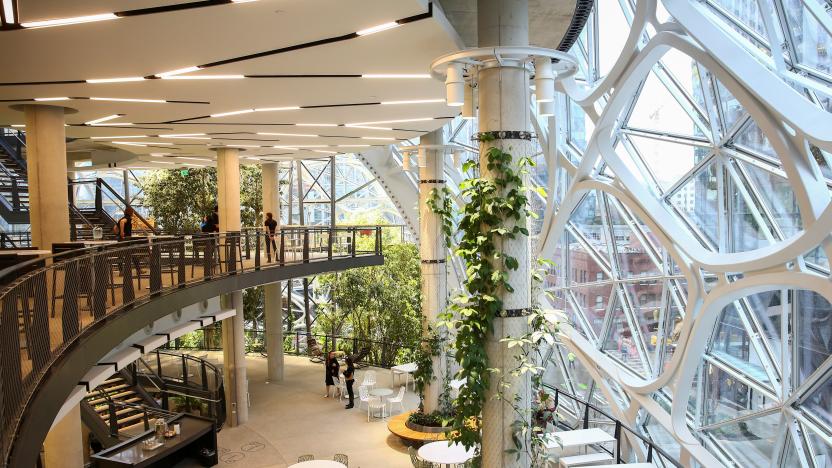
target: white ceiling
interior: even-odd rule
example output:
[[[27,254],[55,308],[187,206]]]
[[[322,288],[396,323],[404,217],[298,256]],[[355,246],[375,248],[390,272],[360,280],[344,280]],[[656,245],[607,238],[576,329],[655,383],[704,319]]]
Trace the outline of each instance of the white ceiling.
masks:
[[[81,99],[54,103],[78,110],[67,117],[67,137],[80,139],[69,145],[75,151],[116,147],[138,154],[162,153],[213,157],[212,146],[258,145],[262,148],[245,148],[245,155],[264,156],[280,154],[279,158],[326,156],[318,151],[359,152],[362,147],[337,145],[389,144],[393,141],[360,139],[355,137],[408,138],[440,126],[460,110],[436,103],[352,106],[261,112],[167,124],[163,122],[253,108],[328,105],[444,98],[444,84],[428,79],[310,78],[251,78],[234,80],[149,80],[123,83],[24,85],[0,86],[0,101],[65,96],[201,101],[208,104],[120,102]],[[347,34],[366,28],[429,11],[426,0],[261,0],[249,3],[232,4],[124,18],[100,22],[35,29],[0,31],[6,65],[0,71],[0,83],[75,80],[151,75]],[[430,62],[438,56],[459,49],[455,33],[444,28],[446,23],[435,16],[367,36],[204,69],[189,75],[247,74],[427,74]],[[101,0],[20,0],[20,16],[28,21],[95,14],[178,3],[158,0],[105,1]],[[394,131],[340,127],[298,127],[296,123],[343,124],[407,119],[434,118],[427,121],[376,125],[401,129]],[[92,137],[207,133],[211,140],[158,138],[116,139],[88,139]],[[0,102],[0,125],[23,124],[23,114],[9,107],[22,102]],[[76,126],[111,114],[125,114],[111,121],[135,123],[127,128]],[[174,143],[157,147],[124,146],[110,141]],[[318,137],[262,136],[257,132],[322,135]],[[272,145],[291,146],[327,145],[327,148],[274,149]],[[143,160],[164,159],[144,156]]]

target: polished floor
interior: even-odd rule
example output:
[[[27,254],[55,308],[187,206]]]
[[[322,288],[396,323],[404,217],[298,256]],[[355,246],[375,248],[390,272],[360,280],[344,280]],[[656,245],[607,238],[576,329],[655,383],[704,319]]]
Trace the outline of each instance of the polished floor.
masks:
[[[246,358],[251,404],[248,424],[234,428],[224,428],[218,435],[220,455],[219,467],[234,467],[257,468],[266,467],[283,468],[297,462],[298,455],[312,454],[318,459],[331,459],[336,452],[348,455],[351,468],[411,467],[406,445],[390,434],[385,421],[377,420],[367,421],[366,407],[344,410],[344,401],[323,398],[323,367],[302,357],[286,356],[284,381],[279,383],[266,383],[266,358],[250,353]],[[378,387],[391,387],[391,375],[389,370],[377,369]],[[418,407],[418,397],[409,389],[404,400],[405,411]],[[357,382],[362,381],[364,370],[358,370]],[[221,353],[211,353],[210,358],[221,358]],[[191,465],[180,464],[180,468]]]

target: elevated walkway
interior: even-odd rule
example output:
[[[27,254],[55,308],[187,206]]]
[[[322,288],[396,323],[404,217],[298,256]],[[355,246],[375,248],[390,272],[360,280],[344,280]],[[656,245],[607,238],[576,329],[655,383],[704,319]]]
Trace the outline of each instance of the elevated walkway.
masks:
[[[259,233],[226,233],[189,237],[154,237],[34,259],[0,272],[0,284],[7,284],[0,292],[0,373],[2,384],[2,406],[0,448],[0,466],[34,466],[43,440],[64,403],[84,378],[111,351],[136,332],[179,309],[219,295],[259,285],[327,272],[383,264],[381,231],[378,227],[363,239],[356,228],[291,228],[281,230],[277,236],[277,258],[269,263],[261,247],[263,236]],[[203,326],[195,322],[184,326]]]

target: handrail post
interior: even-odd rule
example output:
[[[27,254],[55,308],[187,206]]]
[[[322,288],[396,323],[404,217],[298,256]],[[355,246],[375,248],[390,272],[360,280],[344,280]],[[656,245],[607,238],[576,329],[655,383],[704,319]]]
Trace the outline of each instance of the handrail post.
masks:
[[[309,240],[310,232],[307,227],[303,232],[303,263],[309,263],[310,254],[309,249],[310,251],[310,245]]]
[[[95,184],[95,208],[97,212],[100,212],[103,206],[102,195],[102,178],[97,178]]]
[[[328,260],[332,260],[333,256],[334,237],[336,233],[336,229],[334,227],[330,227],[329,231],[328,242],[328,249],[327,256]]]
[[[245,236],[245,247],[246,247],[245,251],[246,259],[251,259],[250,238],[250,232],[249,228],[244,230]]]
[[[118,424],[115,405],[113,402],[108,402],[108,409],[109,419],[108,419],[110,435],[112,437],[118,437]]]
[[[357,228],[352,226],[351,231],[351,246],[350,244],[351,252],[351,256],[354,257],[356,256],[356,232]]]
[[[376,255],[380,255],[382,250],[382,231],[380,226],[376,226],[376,234],[375,251]]]
[[[187,360],[184,354],[180,356],[182,367],[183,384],[187,386],[188,384],[188,377]]]
[[[615,451],[615,461],[617,465],[621,460],[620,454],[621,446],[621,422],[616,419],[615,431],[614,436],[616,440]]]
[[[261,241],[258,233],[255,237],[256,241],[255,242],[255,269],[259,269],[261,265],[261,252],[260,245]],[[266,234],[267,249],[269,248],[268,241],[269,243],[268,233],[267,231]],[[267,260],[271,262],[270,256],[267,256]]]
[[[585,405],[584,418],[583,425],[583,429],[588,429],[589,427],[589,413],[590,407],[588,401]]]
[[[279,263],[281,266],[285,265],[285,232],[282,228],[280,232],[279,259]]]

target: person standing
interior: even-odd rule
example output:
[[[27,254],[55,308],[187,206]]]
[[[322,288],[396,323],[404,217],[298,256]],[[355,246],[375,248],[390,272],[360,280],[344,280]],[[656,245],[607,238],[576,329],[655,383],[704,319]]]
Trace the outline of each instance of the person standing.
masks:
[[[211,215],[211,221],[213,225],[213,232],[218,232],[220,231],[219,226],[219,217],[218,213],[219,209],[218,205],[215,205],[213,212]]]
[[[334,352],[330,352],[326,354],[325,367],[325,375],[326,393],[324,396],[325,398],[329,398],[331,389],[334,385],[333,373],[332,371],[334,366],[337,375],[338,364]]]
[[[264,225],[266,228],[266,241],[267,261],[271,263],[271,251],[273,250],[275,253],[275,260],[277,260],[277,248],[275,240],[275,236],[277,224],[277,220],[273,219],[273,214],[270,212],[266,212],[266,219]]]
[[[354,377],[355,367],[354,369],[353,361],[351,356],[347,356],[345,360],[347,366],[343,374],[344,374],[345,381],[349,402],[345,407],[345,409],[350,409],[354,407],[354,395],[353,391]]]

